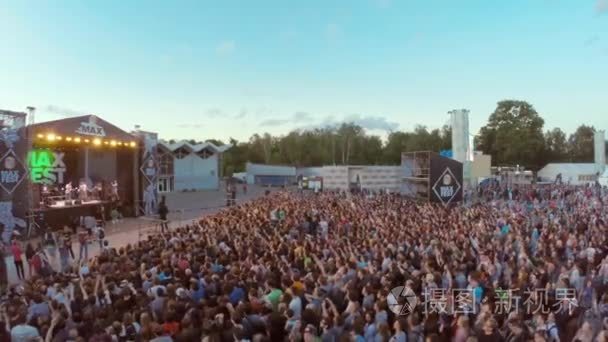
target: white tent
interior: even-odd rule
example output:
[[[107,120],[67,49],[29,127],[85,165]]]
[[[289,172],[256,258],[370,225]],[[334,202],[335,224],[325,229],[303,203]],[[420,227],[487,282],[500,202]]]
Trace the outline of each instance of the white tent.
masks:
[[[550,163],[540,170],[538,172],[538,177],[540,177],[543,182],[554,182],[558,174],[562,174],[562,182],[574,185],[584,185],[595,181],[597,173],[599,170],[599,166],[593,163]]]
[[[601,176],[600,174],[598,181],[601,186],[608,186],[608,167]]]

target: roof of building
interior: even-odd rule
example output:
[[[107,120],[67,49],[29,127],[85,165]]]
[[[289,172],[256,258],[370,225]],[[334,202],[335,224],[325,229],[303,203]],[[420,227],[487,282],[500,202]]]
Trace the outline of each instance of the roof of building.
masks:
[[[62,119],[37,123],[29,126],[30,130],[35,134],[43,134],[45,135],[50,133],[63,136],[94,136],[106,139],[112,139],[129,141],[135,139],[135,136],[104,120],[94,115],[81,116]]]
[[[257,164],[248,162],[246,165],[246,171],[248,175],[265,175],[288,176],[296,176],[296,167],[292,166],[284,165]]]
[[[538,172],[539,174],[552,173],[581,174],[593,174],[598,172],[598,165],[594,163],[549,163]]]
[[[159,144],[167,149],[172,152],[180,148],[183,148],[195,153],[197,153],[207,148],[212,150],[217,153],[222,153],[226,151],[233,146],[229,144],[218,146],[210,142],[206,142],[199,144],[194,144],[196,145],[190,144],[188,141],[182,140],[171,144],[171,143],[164,141],[160,141]]]

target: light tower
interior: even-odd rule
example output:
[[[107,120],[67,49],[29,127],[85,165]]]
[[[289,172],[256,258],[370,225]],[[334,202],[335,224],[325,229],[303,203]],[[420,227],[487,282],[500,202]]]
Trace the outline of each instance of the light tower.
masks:
[[[605,137],[605,130],[599,130],[594,133],[594,161],[596,165],[597,171],[601,175],[604,171],[606,167],[606,157],[605,142],[606,144]]]
[[[26,108],[28,112],[28,125],[33,125],[35,122],[35,112],[36,108],[32,106],[31,106],[26,107]]]
[[[469,128],[469,115],[470,111],[467,109],[456,109],[448,112],[451,116],[452,138],[452,147],[453,159],[463,163],[463,180],[465,187],[469,187],[471,183],[470,175],[471,167],[471,157]]]

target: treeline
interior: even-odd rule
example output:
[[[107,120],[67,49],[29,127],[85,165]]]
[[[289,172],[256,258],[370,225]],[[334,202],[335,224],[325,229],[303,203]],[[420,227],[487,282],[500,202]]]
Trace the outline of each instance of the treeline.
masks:
[[[450,148],[451,144],[451,130],[447,127],[430,130],[423,126],[419,126],[412,132],[394,132],[390,134],[387,140],[384,144],[379,136],[366,134],[363,128],[352,123],[345,123],[338,127],[291,131],[288,135],[275,137],[267,133],[262,135],[255,134],[246,142],[239,142],[233,139],[229,142],[234,146],[224,155],[224,175],[229,175],[235,172],[244,171],[245,163],[249,161],[255,163],[279,164],[299,166],[347,165],[399,164],[401,159],[401,151],[419,151],[424,150],[437,151]]]
[[[383,142],[379,136],[367,134],[362,127],[352,123],[345,123],[338,127],[330,127],[307,130],[295,130],[286,135],[278,136],[254,134],[247,142],[240,142],[232,138],[228,143],[234,145],[224,156],[224,175],[244,171],[246,162],[301,166],[382,164],[395,165],[400,163],[402,152],[419,151],[437,151],[451,149],[451,129],[448,125],[438,129],[430,129],[424,126],[418,126],[411,132],[393,132],[389,134],[387,141]],[[490,114],[487,124],[482,127],[474,139],[474,149],[492,155],[493,165],[521,165],[533,170],[537,170],[550,162],[593,162],[594,154],[593,138],[595,129],[591,126],[582,125],[568,137],[559,127],[544,131],[544,121],[531,104],[524,101],[506,100],[498,103],[494,112]],[[221,146],[224,142],[216,140],[207,140]]]

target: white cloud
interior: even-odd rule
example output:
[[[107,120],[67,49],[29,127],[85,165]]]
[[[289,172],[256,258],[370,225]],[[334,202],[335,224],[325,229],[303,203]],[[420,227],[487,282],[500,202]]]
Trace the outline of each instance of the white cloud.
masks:
[[[378,130],[390,132],[396,130],[400,125],[396,122],[388,121],[387,118],[379,116],[367,116],[363,117],[357,114],[358,115],[350,115],[343,120],[346,122],[353,122],[358,125],[366,129],[373,130]]]
[[[342,31],[340,26],[334,23],[331,23],[327,25],[325,32],[326,37],[328,41],[332,42],[338,40],[342,34]]]
[[[608,0],[597,0],[595,8],[596,12],[601,14],[607,11],[608,11]]]
[[[263,126],[280,126],[285,124],[289,122],[289,120],[283,119],[268,119],[263,121],[258,125]]]
[[[60,106],[54,105],[48,105],[43,109],[46,111],[54,114],[58,114],[64,117],[70,117],[87,115],[88,113],[84,112],[84,111],[72,109]]]
[[[210,117],[213,118],[222,116],[223,114],[222,110],[221,110],[218,108],[211,108],[207,110],[206,110],[205,114]]]
[[[184,129],[193,128],[201,128],[205,126],[202,124],[197,124],[187,123],[183,123],[185,124],[180,124],[176,126],[179,128],[186,128]]]
[[[216,49],[216,53],[220,55],[229,55],[233,53],[236,49],[236,43],[231,40],[227,40],[222,42],[218,45]]]
[[[291,122],[296,123],[301,123],[309,121],[313,119],[312,115],[309,113],[300,111],[293,114],[292,118],[275,118],[267,119],[259,123],[260,126],[281,126],[287,124]]]
[[[587,46],[591,46],[598,42],[599,40],[599,36],[597,34],[590,37],[586,40],[585,39],[584,45]]]
[[[390,7],[392,4],[392,0],[373,0],[373,1],[375,4],[377,6],[384,9]]]
[[[310,113],[306,112],[303,112],[299,111],[301,112],[296,112],[293,117],[293,121],[296,122],[305,122],[311,120],[312,120],[312,116]]]
[[[355,114],[346,116],[342,119],[337,119],[333,116],[327,116],[320,122],[302,126],[299,128],[304,130],[320,128],[336,128],[345,123],[353,123],[362,127],[367,130],[390,132],[397,130],[400,125],[396,122],[390,121],[386,118],[381,116],[362,116],[358,114]]]
[[[248,113],[246,109],[241,109],[241,110],[238,114],[234,116],[234,119],[242,119],[246,117]]]

